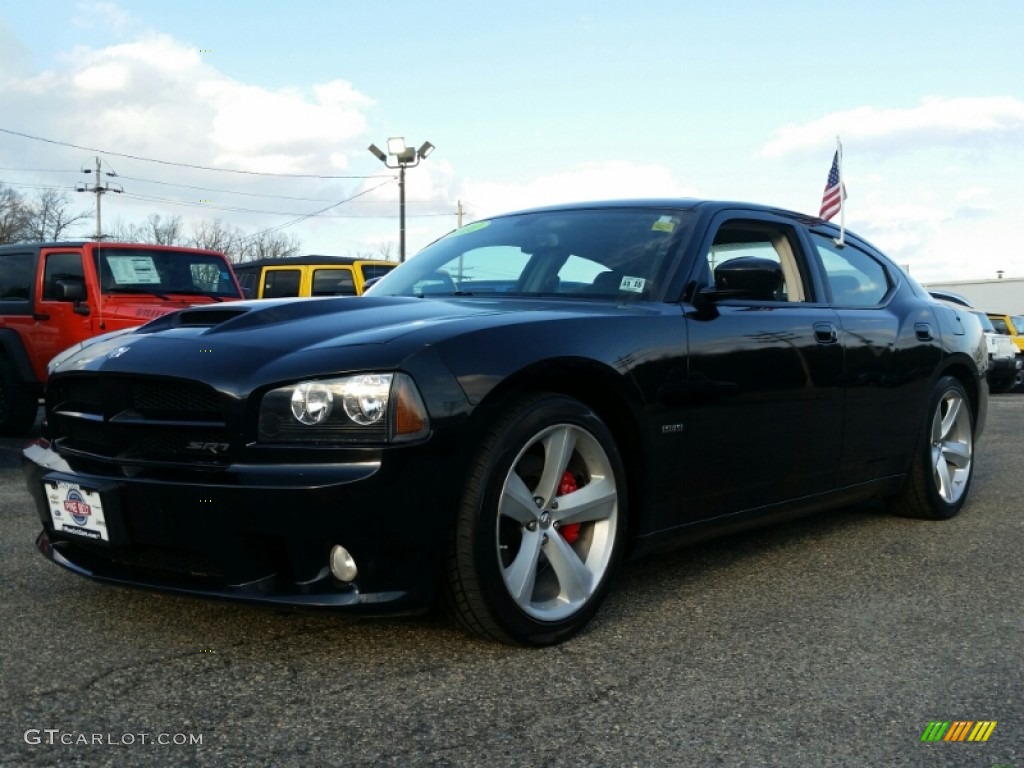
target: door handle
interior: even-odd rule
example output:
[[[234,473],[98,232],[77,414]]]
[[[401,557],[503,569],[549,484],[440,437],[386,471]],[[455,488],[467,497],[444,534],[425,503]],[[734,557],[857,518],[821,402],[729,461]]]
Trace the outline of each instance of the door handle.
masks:
[[[826,322],[818,322],[813,325],[815,339],[818,343],[825,344],[829,344],[836,343],[838,339],[838,333],[836,328],[833,324]]]
[[[33,313],[33,319],[40,322],[44,322],[50,320],[50,315],[45,313]]]
[[[920,322],[915,324],[915,333],[918,340],[925,341],[929,341],[933,339],[931,329],[928,323]]]

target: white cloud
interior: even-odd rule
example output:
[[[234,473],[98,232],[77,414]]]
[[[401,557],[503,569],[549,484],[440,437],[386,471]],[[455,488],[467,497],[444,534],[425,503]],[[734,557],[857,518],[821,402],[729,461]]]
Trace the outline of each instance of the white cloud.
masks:
[[[77,27],[85,29],[102,27],[108,29],[113,29],[118,32],[123,31],[136,24],[135,18],[123,9],[111,2],[79,2],[76,7],[76,12],[72,19],[72,24]]]
[[[787,125],[775,132],[775,137],[763,147],[760,154],[769,158],[819,151],[832,145],[837,135],[842,137],[844,144],[855,145],[862,151],[873,151],[884,154],[905,152],[912,149],[934,147],[983,148],[991,144],[1006,144],[1024,149],[1024,101],[1008,96],[998,97],[929,98],[913,108],[889,109],[865,106],[830,114],[807,123]]]
[[[681,197],[694,195],[694,190],[679,183],[667,167],[651,164],[643,165],[625,161],[613,161],[601,163],[586,163],[569,170],[539,177],[527,182],[509,183],[480,180],[468,180],[463,184],[464,197],[473,202],[475,212],[482,216],[523,208],[556,203],[639,197]]]

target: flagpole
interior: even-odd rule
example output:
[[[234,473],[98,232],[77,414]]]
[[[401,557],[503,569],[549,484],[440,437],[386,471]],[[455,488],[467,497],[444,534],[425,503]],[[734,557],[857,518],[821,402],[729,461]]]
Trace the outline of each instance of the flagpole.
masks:
[[[840,237],[835,241],[837,245],[841,247],[845,245],[845,188],[843,176],[843,150],[840,138],[837,134],[836,140],[837,144],[838,170],[839,190],[840,220]]]

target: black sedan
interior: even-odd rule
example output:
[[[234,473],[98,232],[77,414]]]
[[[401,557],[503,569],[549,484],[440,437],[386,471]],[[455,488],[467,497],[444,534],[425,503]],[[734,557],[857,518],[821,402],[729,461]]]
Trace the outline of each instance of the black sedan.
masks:
[[[55,361],[46,394],[46,437],[24,451],[24,470],[43,528],[36,544],[44,555],[74,572],[105,581],[204,595],[381,613],[423,611],[441,594],[464,627],[484,637],[533,645],[555,644],[581,628],[596,611],[621,560],[712,535],[872,497],[886,498],[898,514],[935,519],[954,517],[966,501],[987,404],[986,349],[980,326],[969,311],[938,303],[869,243],[812,217],[748,204],[685,200],[653,200],[559,206],[496,217],[457,229],[387,275],[362,298],[276,300],[189,309],[74,351]]]

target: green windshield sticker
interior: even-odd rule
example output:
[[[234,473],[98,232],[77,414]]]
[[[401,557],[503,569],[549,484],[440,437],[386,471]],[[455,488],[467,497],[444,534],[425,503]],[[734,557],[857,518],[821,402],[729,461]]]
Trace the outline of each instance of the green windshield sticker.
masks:
[[[488,227],[491,221],[481,221],[473,223],[467,225],[452,232],[448,237],[454,237],[463,235]]]
[[[674,231],[676,223],[673,217],[667,216],[660,216],[654,223],[652,227],[652,231],[660,231],[670,233]]]

